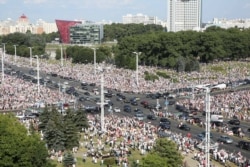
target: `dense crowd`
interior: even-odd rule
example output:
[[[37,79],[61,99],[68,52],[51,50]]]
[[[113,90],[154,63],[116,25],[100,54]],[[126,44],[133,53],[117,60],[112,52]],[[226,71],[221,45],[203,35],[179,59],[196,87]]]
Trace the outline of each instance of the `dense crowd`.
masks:
[[[87,148],[87,152],[83,154],[83,161],[88,156],[92,158],[93,163],[103,162],[101,158],[107,152],[112,152],[116,159],[116,163],[125,167],[129,165],[127,158],[130,153],[129,149],[138,149],[142,155],[147,153],[152,148],[157,136],[159,129],[149,123],[143,123],[127,117],[122,118],[110,115],[105,118],[105,126],[106,132],[101,134],[98,128],[100,125],[100,118],[89,116],[91,124],[90,128],[84,130],[84,137],[85,141],[81,145]],[[155,73],[160,69],[153,67],[148,67],[140,66],[139,71],[139,85],[136,84],[136,73],[130,70],[117,68],[113,65],[109,65],[105,68],[106,64],[97,64],[104,69],[105,87],[117,90],[123,92],[146,93],[147,92],[165,92],[174,89],[189,87],[192,85],[205,84],[212,84],[225,83],[229,80],[234,81],[241,79],[245,79],[249,75],[247,69],[239,64],[230,69],[232,74],[228,75],[224,73],[216,73],[205,68],[202,72],[182,73],[176,74],[172,71],[167,71],[171,76],[179,81],[175,83],[171,80],[160,77],[158,81],[148,81],[144,79],[144,72]],[[0,88],[2,100],[0,102],[0,109],[4,110],[9,109],[17,109],[30,107],[39,101],[43,101],[48,104],[59,101],[63,98],[73,100],[72,96],[65,95],[58,91],[49,89],[41,84],[40,90],[40,94],[37,93],[37,85],[6,74],[5,79]],[[249,120],[250,91],[238,91],[225,94],[216,95],[211,97],[211,111],[215,113],[221,113],[231,117],[236,116],[242,119]],[[92,83],[100,84],[100,73],[97,69],[97,74],[94,75],[93,64],[72,64],[68,61],[64,61],[63,67],[58,63],[49,63],[44,60],[40,62],[40,70],[46,73],[56,73],[62,76],[69,76],[78,81]],[[186,154],[194,151],[197,140],[169,131],[165,131],[172,140],[176,141],[179,150]],[[197,96],[193,99],[184,99],[177,102],[187,107],[197,108],[199,111],[203,111],[205,107],[204,97]],[[238,164],[243,164],[248,160],[237,154],[229,154],[222,159],[222,150],[218,150],[213,153],[215,159],[224,163],[227,160],[234,161]],[[18,66],[30,67],[29,59],[19,57],[17,62]],[[204,155],[198,152],[196,157],[200,164],[204,166]],[[6,61],[11,64],[13,62],[11,57],[7,54]],[[94,137],[98,137],[97,142],[93,141]]]

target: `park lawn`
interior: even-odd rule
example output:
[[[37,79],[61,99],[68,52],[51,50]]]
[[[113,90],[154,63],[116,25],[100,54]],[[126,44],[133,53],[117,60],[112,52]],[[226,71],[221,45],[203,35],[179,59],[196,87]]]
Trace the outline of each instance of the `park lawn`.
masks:
[[[77,160],[76,167],[100,167],[100,159],[97,163],[97,164],[92,163],[92,159],[91,157],[87,157],[86,162],[84,162],[82,161],[82,157],[79,157],[80,154],[83,153],[83,152],[79,150],[77,154],[76,155]],[[140,164],[143,157],[138,150],[132,150],[132,154],[128,157],[129,163],[130,164],[132,164],[136,162],[136,160],[139,160]],[[57,162],[57,159],[55,159],[54,161],[53,159],[53,164],[54,164],[58,165],[55,167],[63,167],[63,165],[62,164]],[[103,165],[103,167],[107,166],[105,165]]]

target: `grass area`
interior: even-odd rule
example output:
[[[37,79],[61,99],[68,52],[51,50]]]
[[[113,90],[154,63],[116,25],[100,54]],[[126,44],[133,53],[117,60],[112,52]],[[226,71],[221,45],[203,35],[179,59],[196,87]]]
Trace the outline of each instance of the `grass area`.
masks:
[[[78,151],[74,156],[77,160],[76,167],[100,167],[101,158],[100,157],[95,165],[92,161],[92,157],[87,157],[85,162],[82,161],[83,154],[87,152],[87,148],[83,147],[80,147]],[[140,163],[143,157],[138,150],[136,150],[130,149],[131,153],[128,157],[129,164],[134,164],[132,163],[137,161],[135,160],[139,160]],[[57,165],[57,167],[63,167],[63,165],[62,164],[57,162],[57,159],[54,159],[52,163]],[[82,133],[81,135],[80,142],[83,142],[84,144],[84,137],[83,139],[84,134]],[[93,143],[97,143],[98,136],[93,138]],[[109,145],[105,145],[105,150],[109,150],[110,149]],[[122,140],[122,138],[117,138],[117,142],[121,142]],[[116,167],[116,165],[111,165],[114,167]],[[103,165],[103,167],[106,167],[106,165]],[[104,143],[104,140],[101,141]]]

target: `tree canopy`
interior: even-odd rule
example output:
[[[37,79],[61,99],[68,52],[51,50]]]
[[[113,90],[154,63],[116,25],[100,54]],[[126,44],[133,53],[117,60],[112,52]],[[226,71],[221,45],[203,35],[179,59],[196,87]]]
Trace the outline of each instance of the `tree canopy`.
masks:
[[[39,136],[35,134],[31,134],[29,135],[25,127],[12,115],[8,114],[6,115],[0,114],[0,158],[0,166],[3,167],[11,167],[9,166],[16,167],[22,166],[29,167],[50,167],[54,166],[48,160],[48,152],[45,146],[45,143],[41,141]]]
[[[178,152],[176,144],[172,141],[166,138],[160,138],[156,140],[156,143],[152,150],[145,156],[142,160],[143,167],[161,166],[162,167],[178,167],[182,165],[182,162],[183,158],[180,153],[181,152]]]

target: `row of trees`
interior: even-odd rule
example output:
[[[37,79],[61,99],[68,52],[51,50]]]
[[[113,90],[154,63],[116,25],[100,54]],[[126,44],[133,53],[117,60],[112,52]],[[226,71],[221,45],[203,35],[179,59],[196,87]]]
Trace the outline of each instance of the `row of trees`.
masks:
[[[104,42],[116,40],[119,41],[123,38],[127,36],[132,36],[142,34],[153,33],[157,32],[161,32],[166,31],[161,25],[149,24],[150,25],[138,24],[125,24],[117,23],[119,24],[114,23],[110,25],[104,25],[104,36],[103,40]]]
[[[97,58],[97,62],[106,61],[110,63],[114,63],[117,67],[135,69],[135,56],[132,52],[141,52],[139,59],[139,64],[150,66],[157,66],[174,69],[178,71],[190,71],[199,70],[199,62],[208,63],[217,60],[223,60],[227,59],[232,60],[236,60],[248,58],[250,54],[250,29],[240,29],[236,28],[224,29],[217,27],[210,27],[205,32],[183,31],[175,33],[171,32],[165,32],[161,26],[153,25],[129,24],[113,24],[111,25],[105,25],[104,30],[105,34],[104,41],[118,39],[118,44],[112,47],[102,46],[96,51]],[[2,37],[2,42],[7,43],[6,47],[7,53],[14,54],[14,44],[20,45],[17,51],[17,55],[28,57],[29,55],[29,51],[28,47],[32,47],[33,54],[39,55],[44,54],[45,44],[48,38],[44,35],[38,35],[14,33]],[[73,63],[89,63],[93,62],[93,50],[87,47],[71,46],[66,48],[65,54],[68,58],[72,58]],[[57,58],[59,59],[61,55],[59,48],[57,51]],[[49,36],[56,37],[56,33]]]
[[[74,63],[82,63],[80,64],[94,63],[94,51],[92,48],[79,46],[69,46],[65,49],[67,50],[63,52],[63,56],[72,59],[73,64]],[[110,47],[104,46],[100,46],[99,48],[95,49],[96,51],[96,62],[99,63],[105,61],[109,63],[113,63],[114,58],[112,56],[112,51]],[[62,50],[58,49],[56,51],[56,59],[58,59],[58,61],[61,57],[61,51]]]
[[[65,115],[62,115],[58,110],[54,108],[50,111],[46,108],[45,108],[43,112],[41,114],[39,120],[40,121],[39,128],[42,131],[44,135],[44,140],[46,143],[49,150],[61,151],[68,150],[72,150],[72,148],[80,146],[79,145],[79,138],[80,140],[79,132],[81,132],[83,127],[84,128],[88,127],[88,121],[86,116],[84,112],[80,110],[76,111],[76,112],[69,109],[67,110]]]
[[[135,66],[135,59],[133,53],[134,51],[141,52],[140,59],[140,63],[150,66],[158,66],[170,68],[180,71],[184,70],[187,71],[198,70],[199,64],[200,62],[207,63],[217,60],[223,60],[227,59],[234,60],[244,59],[250,56],[250,29],[240,30],[236,28],[228,29],[227,30],[215,27],[211,27],[204,32],[189,31],[173,33],[165,33],[163,32],[124,37],[117,46],[119,48],[115,50],[115,61],[117,66],[130,68]]]
[[[1,43],[6,43],[5,46],[6,53],[13,55],[15,54],[15,50],[14,45],[16,45],[16,53],[18,56],[25,57],[29,57],[30,55],[30,51],[29,47],[32,47],[32,55],[44,55],[44,58],[50,56],[48,55],[47,55],[45,51],[46,43],[53,41],[54,39],[59,37],[59,34],[54,32],[55,33],[45,34],[40,34],[42,35],[36,34],[32,34],[29,32],[28,32],[25,34],[17,32],[15,33],[10,34],[3,36],[1,36],[0,39],[3,42]]]

